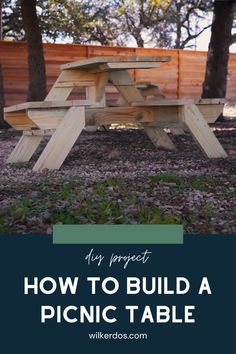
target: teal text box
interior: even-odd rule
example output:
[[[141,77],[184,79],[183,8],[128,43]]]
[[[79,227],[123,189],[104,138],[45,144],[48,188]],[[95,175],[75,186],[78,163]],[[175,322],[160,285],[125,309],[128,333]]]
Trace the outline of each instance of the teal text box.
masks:
[[[91,225],[85,224],[87,225],[54,225],[53,230],[53,243],[56,244],[183,244],[183,225]]]

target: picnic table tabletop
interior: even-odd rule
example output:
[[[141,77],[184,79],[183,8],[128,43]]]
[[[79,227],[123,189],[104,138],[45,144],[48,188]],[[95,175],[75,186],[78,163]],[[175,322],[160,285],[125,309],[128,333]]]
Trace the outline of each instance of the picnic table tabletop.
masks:
[[[61,70],[68,69],[86,69],[100,67],[103,71],[114,69],[145,69],[158,67],[162,63],[167,62],[171,60],[171,56],[120,56],[116,57],[112,56],[103,56],[99,57],[95,57],[87,59],[69,63],[61,65]]]

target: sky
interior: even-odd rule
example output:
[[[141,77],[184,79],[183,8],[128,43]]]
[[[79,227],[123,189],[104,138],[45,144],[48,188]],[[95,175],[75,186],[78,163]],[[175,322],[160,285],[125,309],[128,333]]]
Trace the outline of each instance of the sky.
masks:
[[[211,34],[211,30],[209,29],[207,29],[198,37],[196,41],[196,46],[197,44],[196,50],[202,51],[206,51],[208,50],[208,46],[210,39]],[[236,53],[236,44],[233,44],[230,48],[230,52],[232,53]]]
[[[198,37],[191,42],[191,44],[195,46],[189,49],[194,51],[195,47],[197,51],[208,51],[208,46],[210,41],[211,33],[211,28],[208,28]],[[209,12],[207,17],[204,20],[198,21],[198,24],[199,28],[203,28],[212,23],[212,19],[213,13]],[[126,44],[131,47],[136,47],[137,45],[134,39],[130,38],[128,43]],[[230,52],[232,53],[236,53],[236,44],[230,46]],[[149,46],[147,43],[146,47],[152,48],[156,46],[152,43],[149,43]]]
[[[211,33],[211,28],[207,29],[196,39],[196,50],[203,51],[208,51],[208,47],[210,39]],[[204,26],[207,24],[212,22],[212,13],[209,13],[208,18],[200,23],[200,26]],[[230,52],[232,53],[236,53],[236,44],[230,46]]]

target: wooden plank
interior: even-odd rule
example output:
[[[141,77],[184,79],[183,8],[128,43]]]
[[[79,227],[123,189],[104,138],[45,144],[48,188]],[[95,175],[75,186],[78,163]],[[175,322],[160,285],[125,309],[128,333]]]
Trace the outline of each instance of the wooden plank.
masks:
[[[55,84],[56,87],[65,87],[70,83],[72,87],[76,85],[75,84],[83,87],[88,85],[89,86],[95,82],[96,78],[96,74],[94,73],[89,69],[83,70],[85,69],[75,69],[77,70],[71,69],[73,70],[63,70],[60,74]]]
[[[19,111],[21,112],[5,112],[4,115],[4,120],[11,126],[17,130],[24,130],[33,128],[37,128],[37,125],[27,116],[26,112],[22,111],[24,112]]]
[[[96,75],[96,79],[93,84],[93,86],[87,87],[86,90],[86,98],[91,101],[95,102],[99,102],[101,104],[105,107],[106,105],[106,100],[105,89],[108,82],[108,74],[106,73],[97,73]],[[89,126],[87,124],[87,128],[86,131],[96,131],[97,127],[97,125]]]
[[[137,106],[175,106],[182,106],[186,104],[192,104],[194,101],[190,99],[169,99],[165,98],[167,99],[158,99],[145,101],[144,103],[142,102],[134,102],[133,101],[132,106],[138,107]]]
[[[85,113],[83,107],[71,107],[68,111],[61,123],[58,127],[46,146],[38,160],[34,166],[33,171],[42,171],[45,169],[49,169],[51,170],[60,168],[73,146],[85,126]]]
[[[178,136],[186,134],[185,133],[185,131],[180,127],[170,127],[170,132],[174,135]]]
[[[183,121],[189,129],[196,141],[207,157],[212,158],[220,158],[227,157],[227,155],[223,148],[214,134],[209,127],[196,105],[192,104],[183,106],[182,111],[183,116],[182,117]]]
[[[120,106],[116,107],[111,107],[95,109],[93,108],[88,108],[85,110],[86,120],[86,125],[94,125],[118,123],[122,123],[126,121],[128,123],[139,123],[148,122],[150,126],[157,126],[160,124],[167,127],[171,124],[176,126],[182,123],[181,122],[179,111],[179,106],[169,106],[151,107],[147,106],[137,107],[125,107]]]
[[[31,158],[36,150],[40,143],[43,138],[43,136],[32,136],[22,135],[19,141],[9,157],[7,161],[7,163],[28,162]]]
[[[179,106],[171,106],[167,105],[153,106],[144,105],[135,107],[120,106],[110,107],[99,107],[89,106],[85,109],[86,115],[86,125],[96,125],[118,123],[123,123],[125,122],[130,123],[149,122],[154,124],[165,123],[166,126],[171,123],[179,123]],[[27,113],[31,121],[35,125],[33,126],[43,130],[56,129],[61,122],[69,107],[58,107],[60,108],[42,109],[29,109]],[[28,126],[23,126],[21,130],[30,129]]]
[[[141,103],[142,102],[143,104],[144,100],[144,99],[142,95],[139,90],[135,87],[135,83],[132,78],[127,71],[123,70],[124,71],[114,72],[110,72],[109,75],[109,82],[113,84],[121,95],[125,100],[128,104],[132,104],[132,102],[137,101]]]
[[[171,60],[171,56],[150,56],[146,55],[144,56],[105,56],[95,57],[70,63],[65,64],[61,66],[61,69],[84,68],[93,68],[99,66],[100,64],[109,63],[130,62],[166,62]]]
[[[181,123],[181,114],[180,110],[182,106],[152,106],[152,107],[153,112],[154,110],[154,121],[148,124],[151,126],[163,126],[167,127],[172,126],[179,126]],[[152,108],[151,107],[147,106],[145,106],[150,108]]]
[[[133,123],[150,122],[154,122],[155,114],[155,110],[151,108],[145,107],[108,107],[104,108],[86,108],[85,112],[86,122],[86,126],[101,125],[120,123],[126,123],[124,122]],[[38,127],[43,130],[54,129],[58,127],[61,122],[67,111],[66,109],[52,110],[29,110],[28,113],[32,120],[36,122]]]
[[[73,88],[74,87],[57,87],[56,84],[55,84],[50,91],[45,99],[45,101],[62,100],[66,100],[69,96]]]
[[[99,103],[105,107],[106,103],[105,90],[105,88],[108,82],[108,74],[106,73],[97,73],[96,76],[95,80],[91,86],[86,88],[86,96],[87,100],[92,101],[90,102],[95,102]]]
[[[65,74],[65,72],[62,72],[59,76],[49,92],[45,99],[45,101],[55,101],[66,100],[69,96],[73,88],[74,87],[57,87],[57,84],[64,81],[68,80],[68,79]]]
[[[117,63],[113,63],[107,62],[109,63],[102,64],[98,66],[99,70],[104,71],[117,70],[121,70],[140,69],[147,69],[156,68],[160,66],[160,63],[158,62],[131,62]]]
[[[224,105],[225,104],[197,104],[197,106],[199,110],[203,116],[207,123],[214,123],[223,111]]]
[[[95,84],[96,89],[95,96],[95,101],[98,102],[102,103],[105,105],[106,98],[105,97],[105,90],[106,86],[108,83],[108,77],[109,79],[108,73],[100,73],[96,75]]]
[[[32,109],[37,108],[41,109],[46,108],[70,107],[73,106],[89,106],[93,105],[100,106],[96,103],[95,105],[94,101],[90,100],[67,100],[69,101],[63,100],[59,100],[61,101],[41,101],[27,102],[19,104],[4,108],[4,112],[6,113],[20,111],[24,111],[28,109]]]
[[[145,131],[148,136],[153,143],[156,147],[164,147],[164,148],[172,151],[176,151],[177,150],[175,146],[168,135],[163,129],[159,128],[152,127],[144,125],[143,126]]]
[[[131,123],[154,122],[154,110],[146,107],[141,108],[129,107],[108,107],[110,108],[98,109],[86,109],[85,112],[86,122],[86,126],[101,125],[106,125],[120,123]]]
[[[70,87],[88,87],[93,85],[93,82],[89,81],[69,81],[67,82],[58,82],[55,87],[59,88]]]
[[[125,70],[120,71],[110,72],[108,78],[108,83],[114,85],[115,87],[118,86],[128,86],[133,85],[135,86],[136,84],[132,76]]]
[[[38,128],[42,130],[55,129],[56,129],[70,108],[52,108],[50,109],[30,109],[27,111],[28,115]]]

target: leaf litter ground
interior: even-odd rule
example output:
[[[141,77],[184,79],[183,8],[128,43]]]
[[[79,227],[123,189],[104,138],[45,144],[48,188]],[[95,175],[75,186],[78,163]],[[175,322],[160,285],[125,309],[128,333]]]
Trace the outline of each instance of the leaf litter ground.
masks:
[[[220,233],[229,234],[236,233],[236,185],[235,181],[236,143],[236,121],[228,121],[214,125],[214,132],[230,156],[225,159],[207,159],[201,152],[189,134],[171,137],[178,148],[177,153],[155,148],[141,129],[111,129],[106,132],[99,131],[93,133],[83,132],[69,156],[59,171],[47,171],[36,173],[31,170],[45,143],[39,149],[31,162],[7,165],[6,160],[19,138],[19,134],[13,131],[2,131],[0,135],[0,233],[52,233],[52,225],[57,223],[68,224],[106,223],[111,224],[165,224],[182,223],[186,233]]]

